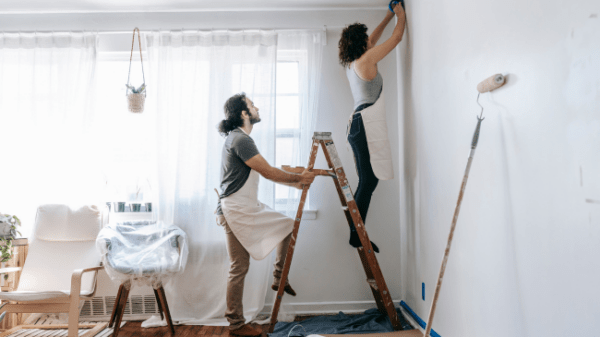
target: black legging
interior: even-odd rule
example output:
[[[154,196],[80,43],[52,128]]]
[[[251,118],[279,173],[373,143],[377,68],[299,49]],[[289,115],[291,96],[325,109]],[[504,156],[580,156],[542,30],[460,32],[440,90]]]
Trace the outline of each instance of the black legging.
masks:
[[[372,195],[377,185],[379,180],[375,175],[371,165],[364,124],[360,113],[356,113],[353,117],[348,136],[348,140],[352,148],[354,155],[359,181],[354,197],[364,224],[366,222],[366,218]],[[360,111],[362,106],[356,110]]]

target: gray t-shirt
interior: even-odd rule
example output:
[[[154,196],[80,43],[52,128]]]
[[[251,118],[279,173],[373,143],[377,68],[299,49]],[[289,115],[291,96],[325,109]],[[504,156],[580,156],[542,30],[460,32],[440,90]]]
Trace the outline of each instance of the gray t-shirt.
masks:
[[[221,191],[220,198],[228,197],[242,188],[246,182],[252,169],[244,163],[259,153],[259,152],[252,138],[239,128],[237,128],[229,133],[225,141],[222,152],[221,173]],[[217,209],[217,214],[222,215],[220,200]]]

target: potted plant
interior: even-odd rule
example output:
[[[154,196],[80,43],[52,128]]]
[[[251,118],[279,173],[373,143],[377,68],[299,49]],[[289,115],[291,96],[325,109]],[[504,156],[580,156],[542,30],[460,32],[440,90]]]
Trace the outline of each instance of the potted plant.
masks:
[[[19,218],[13,215],[5,214],[0,213],[0,238],[11,239],[15,238],[17,234],[21,235],[21,233],[17,230],[17,226],[21,226],[21,222]]]
[[[13,215],[5,214],[0,213],[0,262],[6,262],[10,260],[14,255],[13,251],[12,240],[18,235],[16,234],[23,235],[17,230],[17,226],[21,226],[21,222],[19,218]],[[4,274],[4,279],[8,279],[9,274]]]
[[[141,208],[141,204],[143,199],[143,195],[141,185],[140,187],[139,181],[135,188],[135,193],[131,193],[130,196],[130,211],[133,212],[140,212]]]

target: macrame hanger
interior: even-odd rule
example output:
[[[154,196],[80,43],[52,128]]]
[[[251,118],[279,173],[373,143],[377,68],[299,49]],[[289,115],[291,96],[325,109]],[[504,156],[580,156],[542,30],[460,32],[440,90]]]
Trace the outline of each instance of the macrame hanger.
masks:
[[[145,85],[145,78],[143,66],[143,58],[142,54],[141,43],[140,32],[138,28],[137,27],[133,29],[132,45],[130,57],[130,60],[128,76],[127,85],[126,95],[128,94],[129,90],[131,68],[133,51],[134,47],[135,36],[136,30],[138,34],[139,49],[140,53],[140,57],[142,69],[143,82]],[[145,92],[144,90],[144,94],[145,96]]]

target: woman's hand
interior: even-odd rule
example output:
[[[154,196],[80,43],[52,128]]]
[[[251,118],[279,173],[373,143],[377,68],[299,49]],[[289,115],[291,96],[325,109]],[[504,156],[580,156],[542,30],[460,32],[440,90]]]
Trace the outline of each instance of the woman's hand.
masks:
[[[404,10],[401,4],[399,3],[397,3],[393,8],[394,13],[400,18],[404,18],[405,14]]]

